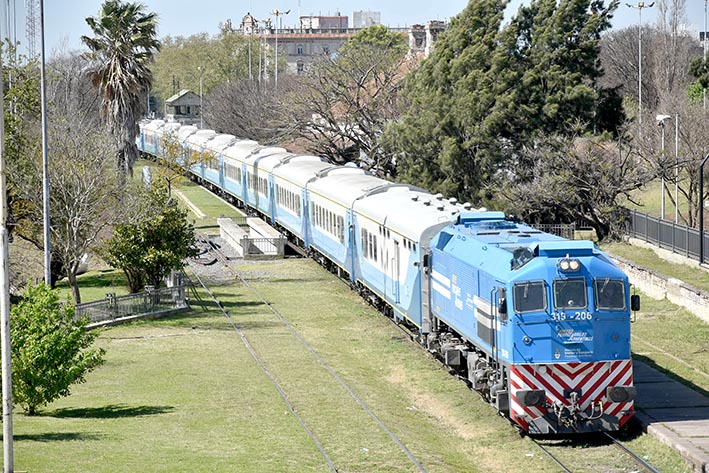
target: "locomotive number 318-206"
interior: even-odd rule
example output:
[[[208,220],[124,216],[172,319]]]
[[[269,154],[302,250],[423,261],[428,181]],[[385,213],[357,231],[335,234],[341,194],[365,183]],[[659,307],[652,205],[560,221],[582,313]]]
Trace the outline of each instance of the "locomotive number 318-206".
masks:
[[[592,320],[593,316],[592,312],[584,311],[578,311],[569,313],[561,311],[557,311],[551,313],[550,317],[552,321],[558,322],[565,321],[588,321]]]

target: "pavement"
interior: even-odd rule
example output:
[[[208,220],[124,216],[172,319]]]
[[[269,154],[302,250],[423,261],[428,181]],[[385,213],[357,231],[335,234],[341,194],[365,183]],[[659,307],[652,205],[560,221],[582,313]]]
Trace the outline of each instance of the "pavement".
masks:
[[[693,467],[696,473],[709,473],[709,397],[682,384],[641,362],[634,359],[634,382],[637,392],[635,403],[636,409],[635,417],[647,432],[673,448]]]

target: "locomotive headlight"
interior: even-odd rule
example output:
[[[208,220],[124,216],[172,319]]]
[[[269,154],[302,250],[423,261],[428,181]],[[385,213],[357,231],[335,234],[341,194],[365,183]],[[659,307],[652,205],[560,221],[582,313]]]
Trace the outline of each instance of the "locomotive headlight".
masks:
[[[635,398],[636,392],[636,388],[631,386],[630,387],[618,386],[612,386],[607,388],[606,393],[608,398],[613,402],[627,402],[631,401]]]
[[[526,406],[540,406],[544,404],[546,400],[546,395],[545,390],[520,390],[515,393],[515,398],[521,405]]]
[[[567,258],[569,257],[559,260],[558,265],[559,270],[563,272],[575,272],[579,270],[581,266],[579,259]]]

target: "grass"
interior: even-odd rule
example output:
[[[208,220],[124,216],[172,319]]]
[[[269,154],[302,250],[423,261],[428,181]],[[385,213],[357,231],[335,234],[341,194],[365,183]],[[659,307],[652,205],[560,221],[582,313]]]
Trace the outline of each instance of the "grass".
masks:
[[[15,471],[91,472],[235,471],[242,472],[328,471],[323,459],[226,321],[212,306],[208,312],[196,311],[186,315],[102,330],[99,342],[107,351],[107,363],[88,376],[86,384],[75,386],[72,396],[54,402],[37,417],[18,414],[15,418]],[[559,469],[526,438],[521,436],[487,404],[406,338],[344,285],[310,260],[284,260],[241,265],[256,290],[290,321],[299,333],[431,472],[519,471],[554,472]],[[279,321],[267,305],[240,283],[214,287],[215,293],[289,397],[295,407],[341,472],[382,471],[414,471],[413,465],[382,430]],[[688,471],[679,456],[658,442],[641,435],[631,441],[631,447],[648,456],[661,471]],[[617,468],[619,461],[596,449],[583,449],[591,472]]]
[[[107,351],[107,363],[88,376],[86,384],[73,387],[73,395],[50,404],[39,417],[15,413],[15,471],[91,472],[236,471],[253,472],[328,471],[324,460],[222,315],[212,305],[207,311],[196,309],[185,315],[102,330],[99,342]],[[286,260],[246,264],[239,266],[260,293],[293,324],[296,329],[431,472],[484,471],[559,471],[553,464],[473,392],[433,361],[426,352],[406,338],[344,285],[310,260]],[[239,283],[214,287],[219,298],[332,459],[340,471],[414,471],[413,466],[393,442],[356,403],[255,295]],[[695,353],[709,338],[692,316],[666,302],[646,300],[634,328],[633,352],[706,391],[708,387],[699,375],[666,354],[671,353],[685,361],[701,360],[698,366],[707,371],[706,352]],[[628,446],[649,459],[661,471],[690,471],[677,453],[646,434],[630,437]],[[99,299],[120,284],[121,273],[96,271],[80,277],[84,301],[95,291]],[[201,228],[212,227],[223,203],[198,187],[188,184],[181,189],[210,218],[196,223]],[[573,450],[587,458],[587,471],[628,471],[628,467],[599,450],[579,446]]]
[[[666,300],[657,301],[649,297],[644,297],[642,307],[632,328],[632,347],[635,358],[639,359],[708,396],[709,396],[709,325],[683,308],[678,307]]]
[[[616,243],[605,243],[600,246],[603,250],[631,261],[640,266],[683,281],[705,291],[709,291],[709,272],[703,269],[675,263],[669,262],[659,257],[653,250],[639,247],[625,243],[614,242]]]
[[[191,181],[184,180],[180,185],[179,190],[198,208],[208,216],[200,219],[193,214],[189,214],[195,218],[195,225],[197,229],[204,230],[218,228],[217,221],[218,216],[233,217],[243,216],[243,214],[230,205]]]
[[[661,180],[657,179],[648,183],[640,189],[631,193],[633,199],[637,204],[630,201],[623,202],[622,204],[629,208],[657,217],[661,217]],[[674,195],[674,183],[667,184],[669,191],[665,193],[665,219],[674,221],[675,208],[671,200]],[[678,197],[679,203],[679,211],[680,215],[685,215],[688,209],[688,205],[685,198],[680,193]]]

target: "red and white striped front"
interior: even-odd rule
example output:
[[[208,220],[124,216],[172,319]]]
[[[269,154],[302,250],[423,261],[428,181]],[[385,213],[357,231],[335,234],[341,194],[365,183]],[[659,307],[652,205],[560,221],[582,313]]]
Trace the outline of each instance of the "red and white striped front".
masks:
[[[553,410],[550,406],[561,405],[568,408],[572,403],[567,394],[571,391],[580,392],[577,404],[580,411],[591,417],[601,416],[612,422],[605,422],[600,430],[607,428],[619,428],[633,416],[633,401],[615,402],[608,398],[606,388],[616,386],[632,388],[633,383],[631,359],[617,361],[585,362],[542,364],[519,364],[510,366],[510,415],[512,420],[530,432],[530,424],[534,424],[533,431],[537,425],[548,424]],[[544,390],[546,394],[546,401],[543,405],[533,406],[522,405],[517,398],[517,392],[526,390]]]

